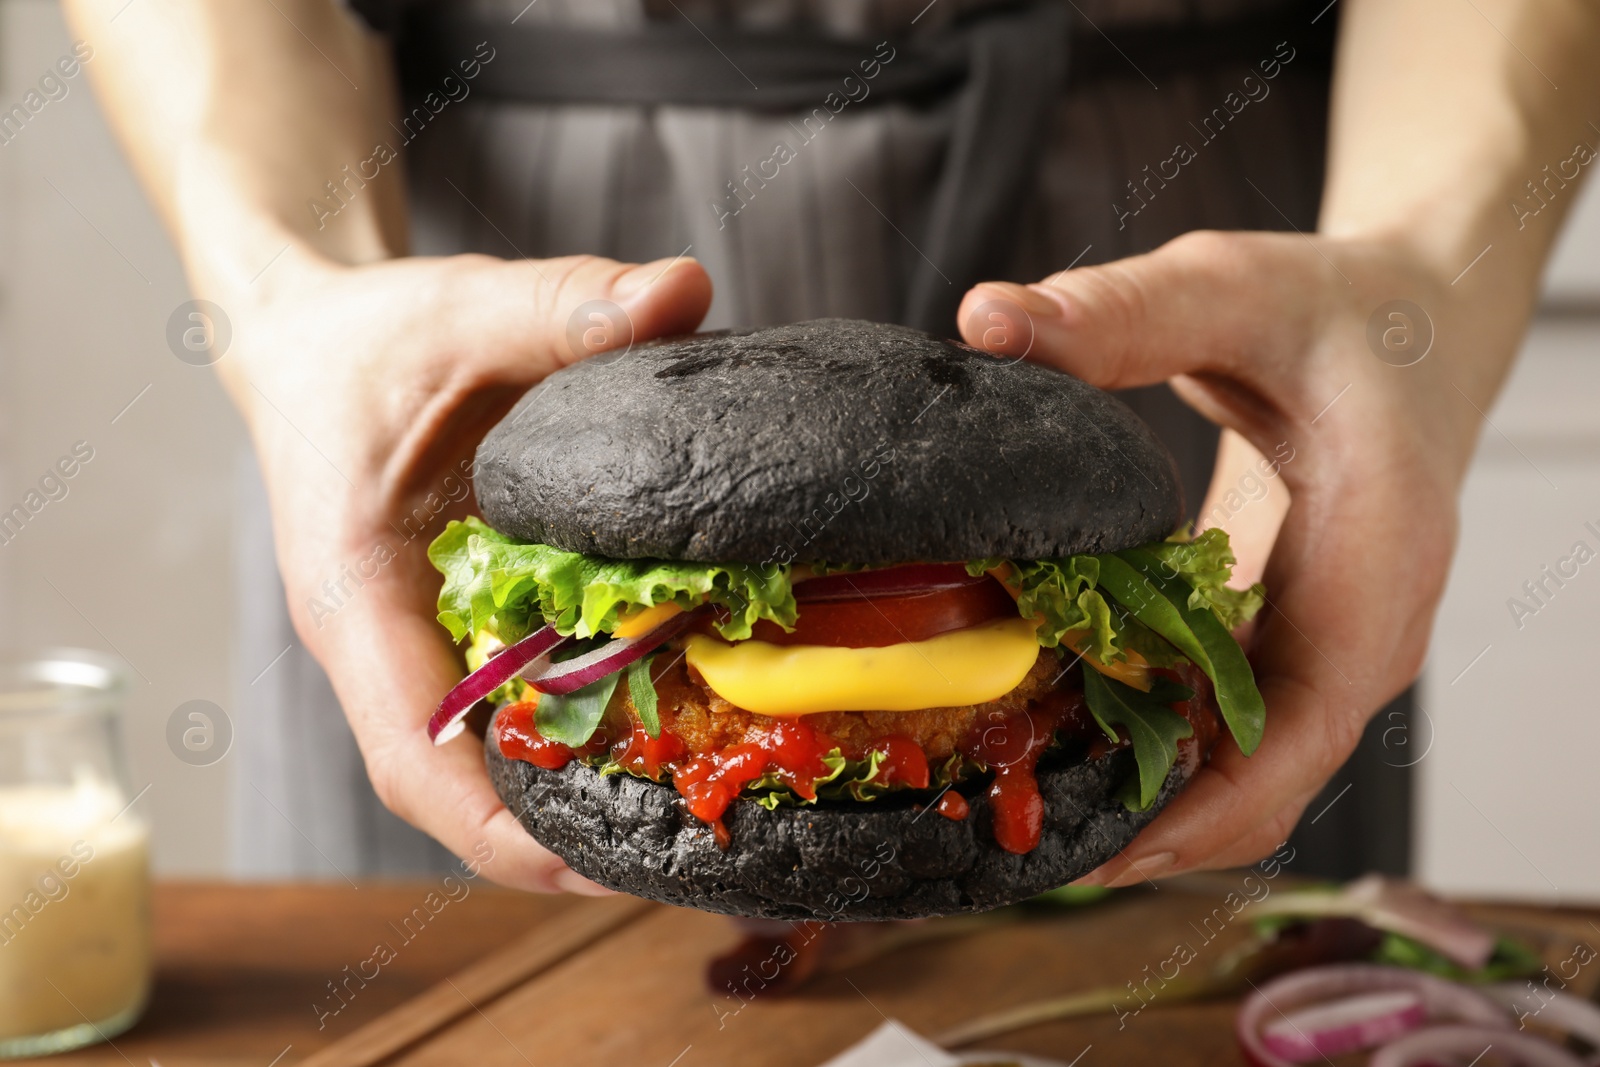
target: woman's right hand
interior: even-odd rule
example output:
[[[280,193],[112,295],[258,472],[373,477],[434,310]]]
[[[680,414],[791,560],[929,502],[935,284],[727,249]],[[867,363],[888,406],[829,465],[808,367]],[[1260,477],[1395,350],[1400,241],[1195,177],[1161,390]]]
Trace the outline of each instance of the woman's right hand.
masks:
[[[470,462],[479,439],[528,388],[561,367],[598,351],[696,328],[711,300],[711,283],[699,264],[686,258],[637,266],[594,257],[509,261],[482,256],[395,259],[362,266],[342,266],[295,247],[274,264],[259,296],[219,295],[233,326],[233,341],[217,366],[250,427],[269,494],[278,560],[296,633],[327,672],[348,717],[377,794],[391,810],[436,838],[458,856],[482,859],[483,874],[502,884],[533,890],[601,891],[532,840],[502,803],[488,779],[480,743],[470,733],[436,749],[424,733],[428,717],[462,674],[462,661],[434,614],[440,579],[425,551],[447,521],[471,511]]]

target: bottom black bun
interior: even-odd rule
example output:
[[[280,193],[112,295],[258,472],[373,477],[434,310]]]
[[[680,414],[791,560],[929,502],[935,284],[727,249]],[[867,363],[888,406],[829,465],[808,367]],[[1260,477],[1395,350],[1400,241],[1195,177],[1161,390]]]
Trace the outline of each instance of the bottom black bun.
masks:
[[[580,874],[608,888],[665,903],[731,915],[787,920],[855,921],[905,919],[983,911],[1014,903],[1077,879],[1113,857],[1184,787],[1198,760],[1178,759],[1150,810],[1132,813],[1114,795],[1136,767],[1126,748],[1093,761],[1052,751],[1037,769],[1046,815],[1040,845],[1024,856],[1007,852],[994,841],[986,779],[966,784],[969,816],[957,822],[907,796],[767,809],[747,797],[734,800],[724,819],[732,845],[719,849],[712,829],[688,813],[674,788],[625,774],[603,776],[579,761],[554,772],[501,756],[492,726],[486,747],[489,772],[499,794],[530,834]]]

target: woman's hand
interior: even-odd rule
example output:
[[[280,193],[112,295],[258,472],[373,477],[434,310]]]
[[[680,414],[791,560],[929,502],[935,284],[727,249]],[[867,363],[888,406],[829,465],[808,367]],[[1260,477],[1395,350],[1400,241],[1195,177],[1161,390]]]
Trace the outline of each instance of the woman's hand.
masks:
[[[1386,243],[1273,234],[1195,232],[1142,256],[1062,273],[1033,286],[986,282],[968,293],[960,316],[969,343],[1060,367],[1106,389],[1167,381],[1202,414],[1241,435],[1265,457],[1275,457],[1291,502],[1264,573],[1270,603],[1258,621],[1249,648],[1269,714],[1263,744],[1249,759],[1225,738],[1207,764],[1127,851],[1084,880],[1118,886],[1185,870],[1245,864],[1269,852],[1287,837],[1305,806],[1352,751],[1367,719],[1418,675],[1456,537],[1458,490],[1497,380],[1470,368],[1505,366],[1526,320],[1526,294],[1508,291],[1500,301],[1458,292],[1416,257]],[[1422,308],[1425,318],[1389,319],[1381,307],[1400,298]],[[1246,508],[1236,520],[1277,522],[1276,508]],[[1213,485],[1213,501],[1231,486]]]
[[[461,659],[435,617],[439,577],[425,558],[428,544],[446,523],[469,509],[471,460],[475,444],[525,390],[556,369],[595,351],[695,328],[710,302],[710,283],[698,263],[684,259],[634,266],[592,257],[510,262],[479,256],[404,259],[348,268],[295,249],[273,266],[274,291],[253,304],[229,303],[234,343],[217,365],[252,432],[269,494],[279,563],[296,632],[326,670],[346,711],[374,786],[385,804],[461,856],[481,855],[480,841],[493,848],[483,872],[499,883],[532,890],[600,891],[527,836],[499,799],[487,777],[481,745],[471,734],[435,749],[424,732],[427,718],[462,674]]]
[[[1418,674],[1453,550],[1459,489],[1474,443],[1531,316],[1544,259],[1595,150],[1587,109],[1600,90],[1600,68],[1590,58],[1600,35],[1600,9],[1582,0],[1483,0],[1468,7],[1442,0],[1347,0],[1341,6],[1324,189],[1317,235],[1196,232],[1142,256],[1058,275],[1036,286],[982,284],[967,295],[960,319],[969,342],[1014,353],[1032,337],[1030,356],[1112,389],[1169,380],[1198,411],[1242,436],[1269,460],[1293,454],[1278,470],[1291,502],[1263,574],[1271,602],[1247,640],[1268,711],[1265,741],[1248,760],[1226,740],[1190,785],[1123,854],[1090,876],[1089,881],[1121,885],[1176,871],[1254,861],[1286,838],[1306,804],[1352,750],[1367,719]],[[1278,519],[1276,505],[1244,507],[1222,524],[1239,528],[1243,571],[1252,573]],[[1028,313],[1010,333],[987,320],[988,301],[1010,301]],[[1210,498],[1226,499],[1227,476]]]

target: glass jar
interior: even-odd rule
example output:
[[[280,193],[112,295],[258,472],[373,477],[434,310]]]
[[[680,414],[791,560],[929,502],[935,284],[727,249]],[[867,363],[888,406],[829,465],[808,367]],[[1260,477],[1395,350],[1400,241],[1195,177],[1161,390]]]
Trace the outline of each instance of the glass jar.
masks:
[[[148,827],[134,810],[124,766],[120,720],[128,683],[125,669],[118,661],[89,652],[63,651],[31,656],[0,656],[0,1058],[40,1055],[90,1044],[124,1031],[138,1019],[149,993],[151,966],[149,902]]]

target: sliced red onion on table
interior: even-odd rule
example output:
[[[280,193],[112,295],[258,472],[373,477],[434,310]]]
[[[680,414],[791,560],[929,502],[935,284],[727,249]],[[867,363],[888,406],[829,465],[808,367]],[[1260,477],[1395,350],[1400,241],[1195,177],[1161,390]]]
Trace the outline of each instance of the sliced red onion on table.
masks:
[[[1379,928],[1392,931],[1427,945],[1463,967],[1473,971],[1484,967],[1493,955],[1496,939],[1493,933],[1454,905],[1440,899],[1414,883],[1371,873],[1349,884],[1344,892],[1362,909],[1360,916]]]
[[[540,669],[529,668],[522,671],[522,676],[538,691],[555,695],[569,694],[622,669],[684,631],[693,621],[693,613],[682,613],[645,634],[630,638],[615,638],[595,650],[569,660],[545,665]]]
[[[1260,986],[1243,1004],[1236,1018],[1236,1036],[1246,1060],[1256,1067],[1285,1067],[1301,1062],[1284,1056],[1268,1045],[1262,1034],[1268,1025],[1310,1006],[1376,993],[1407,992],[1415,995],[1428,1020],[1448,1019],[1497,1030],[1508,1030],[1511,1024],[1506,1010],[1480,993],[1433,976],[1406,969],[1372,964],[1335,964],[1293,972]],[[1306,1035],[1322,1057],[1320,1043],[1349,1040],[1348,1030],[1338,1026],[1326,1033]],[[1338,1052],[1352,1051],[1347,1045]]]
[[[1259,915],[1287,915],[1299,918],[1342,916],[1357,918],[1371,926],[1406,936],[1431,948],[1471,971],[1483,967],[1494,953],[1495,935],[1453,905],[1410,883],[1372,873],[1337,889],[1310,889],[1281,894],[1261,903]]]
[[[1289,1011],[1266,1023],[1261,1032],[1262,1043],[1277,1056],[1292,1063],[1305,1063],[1381,1045],[1423,1025],[1427,1020],[1427,1013],[1420,996],[1408,989],[1358,995]]]
[[[546,626],[493,655],[478,669],[467,676],[448,693],[430,720],[427,727],[429,737],[436,745],[445,743],[462,732],[464,718],[476,703],[513,678],[531,663],[555,650],[569,640],[558,633],[553,626]]]
[[[797,603],[861,599],[869,597],[912,595],[977,585],[994,580],[987,575],[971,576],[962,563],[945,564],[916,564],[870,570],[840,573],[805,579],[794,584],[793,593]]]
[[[1510,1008],[1522,1025],[1533,1023],[1577,1037],[1596,1049],[1600,1049],[1600,1009],[1594,1003],[1571,994],[1543,987],[1533,988],[1530,983],[1505,982],[1485,987],[1485,994]]]
[[[1513,1067],[1587,1067],[1585,1061],[1544,1038],[1515,1030],[1474,1026],[1449,1025],[1428,1027],[1415,1031],[1379,1049],[1369,1060],[1369,1067],[1432,1067],[1439,1064],[1476,1062],[1492,1050],[1496,1063]]]

